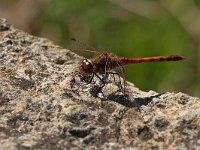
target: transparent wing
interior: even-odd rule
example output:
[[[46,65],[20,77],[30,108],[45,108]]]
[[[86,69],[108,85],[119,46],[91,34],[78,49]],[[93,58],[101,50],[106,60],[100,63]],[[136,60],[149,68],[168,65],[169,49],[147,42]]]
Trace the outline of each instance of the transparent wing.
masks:
[[[91,58],[101,54],[104,52],[98,50],[93,47],[89,46],[86,44],[74,38],[71,38],[70,40],[69,49],[80,55],[81,55],[87,58]]]

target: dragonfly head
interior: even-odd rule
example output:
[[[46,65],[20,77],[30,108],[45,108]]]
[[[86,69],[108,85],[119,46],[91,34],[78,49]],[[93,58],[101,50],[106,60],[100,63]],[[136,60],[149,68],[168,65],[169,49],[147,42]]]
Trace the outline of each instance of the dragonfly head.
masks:
[[[93,65],[91,61],[87,59],[83,59],[80,63],[79,66],[79,70],[81,74],[85,76],[85,75],[89,75],[93,73],[94,69]]]

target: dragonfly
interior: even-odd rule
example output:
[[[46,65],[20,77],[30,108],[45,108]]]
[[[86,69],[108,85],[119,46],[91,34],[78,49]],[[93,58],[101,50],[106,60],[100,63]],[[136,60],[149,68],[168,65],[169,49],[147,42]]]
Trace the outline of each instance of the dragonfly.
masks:
[[[97,77],[105,84],[103,79],[99,77],[98,73],[99,74],[104,74],[107,76],[110,74],[115,74],[119,75],[118,73],[114,72],[112,72],[113,69],[119,67],[122,73],[124,79],[125,77],[124,72],[124,66],[130,64],[134,64],[147,62],[151,62],[178,61],[182,60],[185,58],[183,56],[175,55],[163,56],[145,57],[134,58],[118,57],[114,54],[112,53],[100,52],[92,51],[99,54],[97,57],[90,59],[84,59],[80,60],[78,68],[80,73],[83,77],[87,76],[91,76],[91,77],[88,82],[89,84],[93,79],[95,75]],[[125,79],[124,80],[124,88],[125,86]],[[77,40],[75,39],[70,39],[75,41]],[[87,51],[91,51],[92,50],[85,50]]]

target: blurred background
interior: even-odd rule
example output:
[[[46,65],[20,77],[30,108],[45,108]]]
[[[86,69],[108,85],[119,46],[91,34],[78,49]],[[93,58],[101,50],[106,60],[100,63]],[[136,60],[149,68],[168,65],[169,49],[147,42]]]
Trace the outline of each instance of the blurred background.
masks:
[[[171,1],[167,0],[101,0],[97,1],[91,0],[19,0],[0,0],[0,17],[6,18],[8,22],[12,24],[17,28],[21,29],[33,35],[45,37],[66,48],[69,48],[70,42],[70,38],[73,37],[81,41],[86,44],[96,48],[96,49],[114,53],[119,56],[126,57],[143,57],[161,55],[183,55],[186,59],[180,62],[149,63],[133,65],[130,65],[125,68],[126,79],[132,82],[141,89],[146,91],[153,90],[160,92],[167,92],[165,91],[175,92],[182,91],[194,96],[200,96],[200,0],[175,0]]]

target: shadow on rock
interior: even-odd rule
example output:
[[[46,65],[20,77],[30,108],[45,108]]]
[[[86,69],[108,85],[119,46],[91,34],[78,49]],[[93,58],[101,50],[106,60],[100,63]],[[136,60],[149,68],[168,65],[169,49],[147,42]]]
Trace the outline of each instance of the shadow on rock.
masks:
[[[127,96],[129,95],[124,95],[110,94],[105,100],[104,98],[104,102],[106,100],[110,100],[118,103],[126,107],[130,108],[135,107],[140,108],[141,106],[145,106],[149,104],[154,98],[157,98],[161,96],[163,94],[159,94],[148,97],[139,97],[132,100]]]

